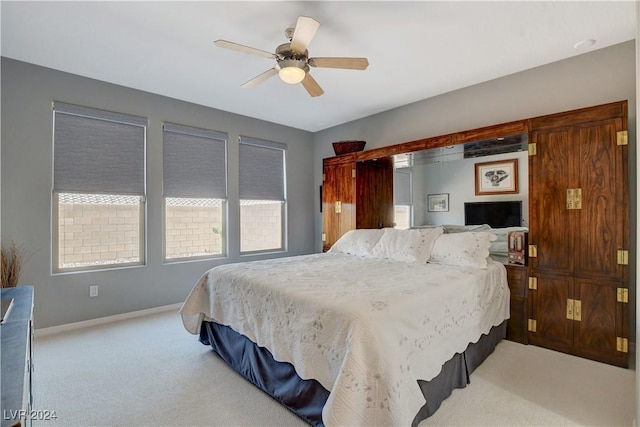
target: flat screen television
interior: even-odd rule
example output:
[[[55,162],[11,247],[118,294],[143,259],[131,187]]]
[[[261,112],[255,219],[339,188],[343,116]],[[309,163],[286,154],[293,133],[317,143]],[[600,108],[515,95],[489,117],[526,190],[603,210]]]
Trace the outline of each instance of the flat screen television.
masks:
[[[522,225],[522,201],[497,201],[493,202],[468,202],[464,204],[465,214],[465,225],[476,225],[487,224],[493,228],[502,228]]]

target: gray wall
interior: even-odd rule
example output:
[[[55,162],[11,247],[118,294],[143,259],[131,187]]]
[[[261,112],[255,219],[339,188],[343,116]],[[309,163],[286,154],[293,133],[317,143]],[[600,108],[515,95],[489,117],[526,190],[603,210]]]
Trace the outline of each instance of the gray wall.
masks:
[[[313,135],[307,132],[172,99],[44,68],[2,57],[1,77],[2,95],[1,165],[2,177],[1,234],[3,241],[14,240],[32,254],[25,265],[21,283],[35,285],[35,300],[34,315],[36,329],[182,302],[195,282],[206,269],[222,263],[259,259],[267,256],[239,256],[238,185],[238,139],[239,134],[287,143],[288,251],[277,256],[306,254],[314,251],[313,205],[317,195],[310,172],[313,167]],[[147,262],[146,266],[83,273],[51,274],[52,104],[54,100],[147,117]],[[225,259],[164,264],[162,260],[162,145],[161,124],[165,121],[228,132],[229,257]],[[99,297],[88,298],[89,284],[99,284]]]

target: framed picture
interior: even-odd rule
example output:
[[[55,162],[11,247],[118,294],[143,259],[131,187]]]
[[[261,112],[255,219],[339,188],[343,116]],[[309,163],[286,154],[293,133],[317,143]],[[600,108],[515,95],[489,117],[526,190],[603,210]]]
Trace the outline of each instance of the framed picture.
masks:
[[[482,163],[475,163],[475,195],[506,194],[511,194],[518,193],[518,159],[505,160]]]
[[[428,194],[428,212],[449,212],[449,193],[444,193],[442,194]]]

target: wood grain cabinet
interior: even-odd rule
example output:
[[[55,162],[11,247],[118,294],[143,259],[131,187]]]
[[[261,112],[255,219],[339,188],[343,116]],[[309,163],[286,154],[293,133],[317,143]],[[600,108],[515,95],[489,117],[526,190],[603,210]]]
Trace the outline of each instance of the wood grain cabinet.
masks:
[[[510,318],[507,325],[507,339],[516,342],[527,344],[527,285],[528,279],[527,270],[527,266],[515,265],[506,265],[508,283],[510,291]]]
[[[323,234],[322,233],[323,250],[328,250],[343,234],[352,229],[361,228],[380,228],[393,226],[393,166],[390,157],[372,160],[356,161],[355,153],[323,159],[322,206]]]
[[[628,281],[629,217],[626,131],[627,127],[627,101],[538,118],[531,121],[529,168],[530,223],[529,242],[530,285],[528,291],[529,308],[528,331],[529,343],[624,367],[628,367]]]

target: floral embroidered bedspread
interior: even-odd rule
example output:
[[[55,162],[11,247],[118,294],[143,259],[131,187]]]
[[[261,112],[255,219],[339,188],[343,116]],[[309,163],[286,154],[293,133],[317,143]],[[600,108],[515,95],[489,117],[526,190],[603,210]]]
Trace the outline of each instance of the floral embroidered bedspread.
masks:
[[[438,375],[445,362],[509,317],[509,290],[504,266],[491,260],[487,270],[445,265],[409,263],[335,253],[317,254],[218,266],[206,272],[196,284],[181,309],[184,326],[191,333],[198,334],[202,320],[212,320],[230,327],[271,352],[276,360],[293,364],[300,378],[318,380],[331,393],[323,410],[323,420],[326,426],[409,426],[425,400],[416,380],[429,380]]]

